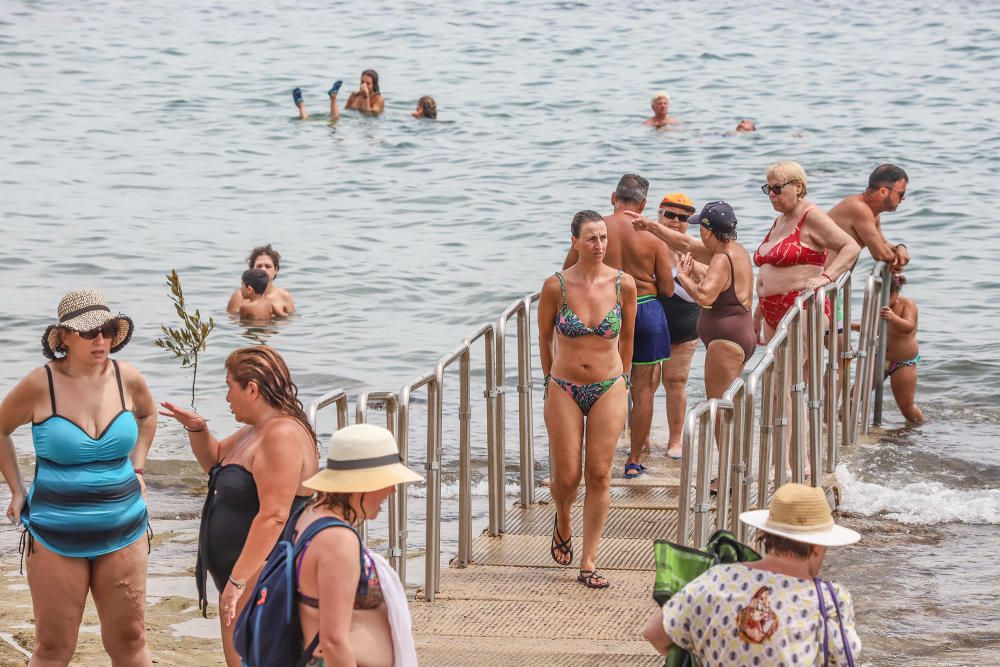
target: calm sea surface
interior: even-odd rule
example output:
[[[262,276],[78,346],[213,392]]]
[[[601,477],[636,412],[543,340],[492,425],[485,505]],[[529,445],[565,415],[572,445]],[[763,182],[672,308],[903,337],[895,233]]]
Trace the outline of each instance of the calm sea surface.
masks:
[[[152,343],[160,324],[175,324],[163,275],[177,269],[189,303],[217,319],[199,375],[197,407],[221,434],[235,428],[224,399],[223,359],[235,347],[265,341],[285,354],[306,403],[330,388],[392,390],[431,369],[438,358],[562,264],[571,215],[581,208],[606,211],[619,175],[638,171],[651,181],[650,200],[681,189],[697,202],[726,198],[738,212],[741,240],[754,247],[775,215],[758,187],[770,162],[794,158],[808,170],[810,195],[823,208],[864,187],[869,171],[881,161],[897,162],[911,175],[906,201],[882,221],[888,237],[911,248],[906,294],[920,305],[920,404],[930,423],[906,430],[889,400],[886,432],[848,453],[840,473],[846,506],[871,537],[863,546],[830,555],[829,572],[853,588],[869,664],[992,664],[1000,647],[999,583],[982,564],[995,553],[1000,515],[998,286],[1000,178],[1000,7],[995,3],[769,3],[454,3],[228,3],[8,2],[0,12],[0,207],[6,314],[0,333],[0,393],[42,362],[38,341],[65,290],[96,286],[139,327],[122,357],[141,368],[158,400],[188,401],[191,375]],[[270,241],[283,253],[279,284],[294,293],[297,315],[275,326],[248,329],[229,319],[223,309],[251,247]],[[335,127],[325,122],[326,90],[338,78],[351,91],[364,68],[376,68],[388,106],[378,120],[346,113]],[[172,424],[162,424],[151,455],[165,466],[191,467],[186,441]],[[653,91],[667,89],[681,129],[665,133],[642,126]],[[439,122],[417,122],[408,115],[424,93],[437,98]],[[298,122],[289,91],[300,85],[314,120]],[[744,116],[756,119],[760,132],[750,136],[722,136]],[[454,403],[448,409],[446,465],[456,461]],[[536,416],[538,470],[545,472],[544,427]],[[703,396],[699,352],[688,393]],[[476,465],[486,460],[478,406]],[[446,504],[448,552],[457,510]],[[28,430],[14,436],[22,454],[31,450]],[[653,437],[665,437],[662,411]]]

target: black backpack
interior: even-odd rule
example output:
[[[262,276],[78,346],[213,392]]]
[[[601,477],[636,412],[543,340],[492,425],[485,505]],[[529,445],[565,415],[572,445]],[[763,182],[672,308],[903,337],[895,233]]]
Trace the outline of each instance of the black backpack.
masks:
[[[322,530],[335,526],[347,527],[357,534],[353,526],[339,519],[326,517],[314,520],[293,543],[294,528],[304,507],[289,518],[281,538],[272,550],[247,603],[238,618],[234,630],[234,647],[247,667],[300,667],[310,660],[319,642],[319,634],[315,636],[305,650],[298,612],[297,593],[296,560],[303,549]],[[358,535],[363,568],[363,549]]]

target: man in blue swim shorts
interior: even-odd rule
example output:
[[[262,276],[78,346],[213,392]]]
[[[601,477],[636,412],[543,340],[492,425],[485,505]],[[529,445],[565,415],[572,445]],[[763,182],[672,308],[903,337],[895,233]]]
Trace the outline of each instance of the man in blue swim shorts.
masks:
[[[642,451],[648,437],[653,413],[654,374],[659,368],[659,364],[670,357],[670,337],[664,312],[657,299],[657,295],[668,296],[673,294],[674,286],[667,247],[648,231],[635,231],[627,211],[641,213],[645,207],[649,181],[637,174],[625,174],[610,199],[615,211],[604,218],[608,232],[608,243],[604,263],[627,273],[634,278],[637,288],[637,311],[635,324],[631,382],[632,410],[630,427],[631,435],[631,452],[625,466],[625,478],[631,479],[639,476],[644,470],[641,461]],[[564,266],[571,266],[578,260],[572,249]]]

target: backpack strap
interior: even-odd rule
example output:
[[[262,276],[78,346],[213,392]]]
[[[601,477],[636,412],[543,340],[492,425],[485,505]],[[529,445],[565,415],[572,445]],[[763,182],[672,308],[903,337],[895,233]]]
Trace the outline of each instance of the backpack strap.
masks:
[[[843,616],[841,612],[840,604],[833,587],[832,583],[828,581],[824,581],[831,596],[834,607],[837,612],[841,636],[848,667],[853,667],[855,665],[851,648],[844,624]]]
[[[311,660],[316,649],[319,643],[319,633],[317,633],[293,667],[306,667],[307,663]]]
[[[829,666],[829,642],[828,619],[824,597],[820,583],[821,579],[814,577],[813,579],[818,598],[818,603],[823,625],[823,653],[824,659],[823,663],[824,667]]]

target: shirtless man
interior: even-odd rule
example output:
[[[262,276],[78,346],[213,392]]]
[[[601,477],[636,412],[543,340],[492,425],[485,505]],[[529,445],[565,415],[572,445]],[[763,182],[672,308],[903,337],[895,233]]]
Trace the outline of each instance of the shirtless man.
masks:
[[[657,128],[664,128],[679,122],[676,118],[668,116],[670,95],[664,91],[655,93],[651,101],[651,105],[654,115],[643,123],[645,125]]]
[[[249,269],[263,269],[269,276],[269,282],[263,298],[270,303],[275,316],[286,316],[294,312],[295,306],[293,298],[287,290],[274,285],[274,280],[280,269],[280,254],[268,244],[253,249],[248,259]],[[238,314],[241,307],[245,302],[241,289],[237,289],[231,296],[226,309],[229,314]]]
[[[659,364],[670,357],[670,337],[664,312],[657,299],[657,295],[668,296],[673,294],[674,288],[668,251],[665,245],[649,232],[634,230],[628,211],[641,213],[645,207],[649,181],[635,174],[625,174],[610,198],[614,212],[604,218],[607,227],[608,239],[604,263],[625,272],[635,279],[637,290],[637,307],[631,377],[633,406],[631,420],[631,452],[625,466],[625,478],[630,479],[637,477],[645,470],[640,458],[650,430],[655,389],[654,372],[659,370]],[[571,247],[563,267],[568,268],[577,262],[577,253]]]
[[[905,244],[894,245],[887,240],[882,231],[880,217],[882,213],[895,211],[904,198],[908,180],[906,172],[900,167],[890,164],[880,164],[870,175],[868,187],[864,193],[849,195],[828,211],[828,215],[862,247],[867,247],[875,260],[890,262],[892,272],[900,272],[910,259]]]

